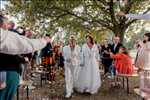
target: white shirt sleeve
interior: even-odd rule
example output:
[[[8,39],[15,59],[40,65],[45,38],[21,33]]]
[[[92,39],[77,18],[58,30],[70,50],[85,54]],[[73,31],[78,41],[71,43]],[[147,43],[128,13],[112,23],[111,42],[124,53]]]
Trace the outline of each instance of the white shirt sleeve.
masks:
[[[149,20],[150,20],[150,14],[126,14],[126,16],[125,14],[126,18],[138,19]]]
[[[46,41],[45,41],[41,39],[30,39],[24,36],[21,36],[17,34],[16,33],[1,29],[0,32],[0,53],[11,54],[24,54],[31,53],[35,51],[39,50],[46,46]]]

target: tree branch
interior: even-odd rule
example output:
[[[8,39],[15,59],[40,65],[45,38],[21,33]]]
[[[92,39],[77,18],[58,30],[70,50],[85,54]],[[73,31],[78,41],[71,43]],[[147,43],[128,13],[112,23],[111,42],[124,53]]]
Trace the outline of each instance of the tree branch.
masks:
[[[69,14],[65,13],[62,13],[64,14],[61,14],[57,16],[55,16],[56,18],[50,22],[54,22],[67,15]]]
[[[138,20],[139,19],[134,19],[130,21],[124,26],[126,27],[130,26],[130,25]],[[150,8],[149,8],[144,12],[142,13],[145,14],[149,12],[150,10]]]
[[[109,15],[108,8],[105,7],[107,6],[105,1],[105,3],[103,3],[105,0],[103,2],[98,1],[101,3],[101,5],[97,3],[99,2],[96,0],[93,0],[93,3],[104,13]]]
[[[105,27],[112,30],[111,25],[110,27],[109,23],[106,23],[108,22],[100,19],[96,20],[94,20],[90,21],[89,19],[79,16],[73,13],[66,9],[61,9],[63,8],[56,7],[55,9],[61,10],[62,11],[66,13],[66,15],[70,15],[75,17],[85,22],[87,22],[91,24],[97,23],[104,27]]]
[[[117,22],[115,16],[114,7],[113,0],[110,0],[109,5],[109,11],[111,18],[111,20],[114,26],[117,26],[115,25],[119,23]]]

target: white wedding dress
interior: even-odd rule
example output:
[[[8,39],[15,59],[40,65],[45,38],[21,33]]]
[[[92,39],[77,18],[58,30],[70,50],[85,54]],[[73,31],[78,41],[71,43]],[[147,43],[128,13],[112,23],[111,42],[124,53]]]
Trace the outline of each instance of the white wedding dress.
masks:
[[[87,92],[92,94],[97,93],[98,90],[101,85],[101,79],[100,74],[98,60],[99,62],[99,54],[98,49],[96,45],[92,45],[94,46],[90,49],[87,44],[84,44],[82,48],[82,56],[83,54],[82,60],[83,66],[82,66],[80,71],[79,74],[78,80],[76,81],[75,88],[77,91],[83,93],[83,92]]]

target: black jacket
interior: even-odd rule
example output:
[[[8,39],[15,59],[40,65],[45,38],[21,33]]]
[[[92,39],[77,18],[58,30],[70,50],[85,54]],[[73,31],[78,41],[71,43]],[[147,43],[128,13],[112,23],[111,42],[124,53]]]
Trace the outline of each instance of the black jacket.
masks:
[[[21,72],[21,69],[20,64],[25,62],[24,58],[21,57],[17,55],[11,55],[0,53],[0,71],[15,71],[19,73]]]
[[[45,48],[42,49],[41,52],[40,56],[43,57],[48,56],[52,56],[52,54],[53,52],[51,43],[48,43]]]
[[[117,54],[118,53],[120,48],[122,45],[120,42],[119,45],[118,43],[116,47],[114,51],[114,48],[115,44],[112,44],[111,47],[111,52],[114,52],[112,53]]]

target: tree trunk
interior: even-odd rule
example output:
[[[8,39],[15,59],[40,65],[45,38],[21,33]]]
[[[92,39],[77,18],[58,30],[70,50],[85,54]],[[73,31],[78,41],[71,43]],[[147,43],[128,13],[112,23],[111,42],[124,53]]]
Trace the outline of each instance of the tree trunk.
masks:
[[[120,39],[121,43],[124,43],[124,40],[125,32],[122,32],[120,35]]]
[[[114,34],[120,37],[120,42],[123,43],[124,43],[125,30],[127,29],[116,28],[118,29],[115,29],[113,30]]]

